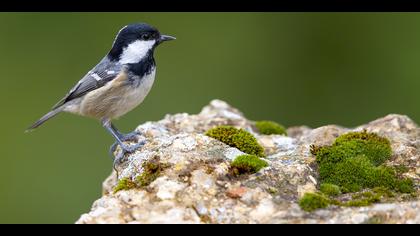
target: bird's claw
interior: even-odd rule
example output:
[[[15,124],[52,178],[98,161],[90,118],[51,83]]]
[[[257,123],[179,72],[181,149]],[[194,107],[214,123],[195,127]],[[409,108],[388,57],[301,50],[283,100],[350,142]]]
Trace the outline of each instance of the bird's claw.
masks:
[[[118,144],[117,142],[116,142],[112,144],[109,150],[109,155],[110,155],[113,160],[114,158],[114,154],[117,148]]]
[[[127,153],[131,153],[137,150],[146,144],[145,140],[134,145],[129,145],[131,146],[124,145],[120,146],[122,151],[117,153],[119,154],[115,155],[114,162],[117,160],[122,159]],[[115,143],[111,146],[110,151],[111,156],[114,156],[118,143]]]
[[[122,135],[122,141],[138,141],[138,137],[142,134],[140,131],[136,130],[132,132],[124,135]]]
[[[129,146],[125,144],[119,145],[118,141],[111,145],[110,149],[109,150],[110,155],[114,158],[113,167],[115,171],[117,174],[117,180],[118,178],[118,173],[117,166],[121,164],[124,160],[125,154],[134,152],[135,151],[142,147],[146,142],[147,141],[142,141],[133,145],[129,145]],[[123,141],[138,141],[138,137],[141,133],[137,131],[135,131],[123,136]],[[115,155],[115,150],[116,152],[118,145],[122,150]]]
[[[133,141],[137,142],[138,140],[138,136],[142,135],[141,134],[141,132],[136,130],[132,132],[121,136],[120,138],[122,142],[129,141]],[[137,145],[134,145],[134,147],[129,147],[125,145],[124,144],[121,148],[125,153],[122,154],[128,153],[126,152],[130,153],[137,149],[138,148]],[[120,143],[116,142],[112,144],[110,148],[109,153],[112,158],[114,158],[114,154],[119,144]],[[142,146],[141,144],[140,146]]]

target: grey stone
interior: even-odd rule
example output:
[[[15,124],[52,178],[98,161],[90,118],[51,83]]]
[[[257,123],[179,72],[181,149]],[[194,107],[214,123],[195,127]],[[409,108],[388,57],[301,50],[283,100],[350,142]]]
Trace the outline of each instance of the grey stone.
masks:
[[[420,130],[417,124],[406,116],[392,114],[355,128],[346,128],[334,125],[330,125],[312,129],[305,126],[288,128],[289,136],[271,135],[260,135],[254,130],[253,121],[247,120],[239,110],[220,100],[214,100],[198,114],[190,115],[185,113],[169,115],[157,122],[147,122],[137,127],[147,142],[141,149],[127,156],[125,161],[117,167],[121,178],[134,179],[143,173],[143,163],[157,157],[165,166],[158,177],[147,187],[112,192],[117,183],[116,173],[112,172],[103,184],[103,196],[94,202],[91,211],[82,215],[76,223],[82,224],[111,223],[307,223],[367,223],[379,220],[386,223],[420,223],[420,203],[419,199],[408,201],[398,201],[391,203],[380,203],[365,207],[342,207],[332,206],[309,213],[301,210],[297,203],[298,199],[306,192],[312,192],[316,190],[318,182],[314,159],[310,152],[310,144],[329,145],[340,135],[348,131],[365,129],[385,136],[390,139],[394,153],[388,165],[406,165],[410,170],[403,175],[414,179],[417,193],[419,190]],[[218,125],[230,125],[248,130],[255,135],[258,141],[265,149],[269,166],[252,175],[233,178],[228,175],[230,163],[236,156],[243,154],[241,151],[204,135],[205,131]]]

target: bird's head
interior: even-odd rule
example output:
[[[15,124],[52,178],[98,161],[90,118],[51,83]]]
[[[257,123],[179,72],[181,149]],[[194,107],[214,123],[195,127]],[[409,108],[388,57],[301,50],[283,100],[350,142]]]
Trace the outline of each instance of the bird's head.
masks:
[[[171,36],[163,35],[154,27],[150,25],[143,23],[137,24],[131,24],[124,27],[118,32],[108,56],[111,60],[118,61],[122,64],[126,64],[137,63],[141,61],[145,56],[151,55],[156,46],[165,41],[174,40],[175,38]]]

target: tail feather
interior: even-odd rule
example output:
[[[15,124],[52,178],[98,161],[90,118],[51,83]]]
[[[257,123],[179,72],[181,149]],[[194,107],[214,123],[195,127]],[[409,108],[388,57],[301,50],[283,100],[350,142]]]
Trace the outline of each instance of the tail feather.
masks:
[[[42,117],[32,125],[28,128],[27,128],[25,132],[29,132],[35,129],[41,125],[48,120],[52,118],[62,111],[63,110],[62,107],[59,107],[49,112]]]

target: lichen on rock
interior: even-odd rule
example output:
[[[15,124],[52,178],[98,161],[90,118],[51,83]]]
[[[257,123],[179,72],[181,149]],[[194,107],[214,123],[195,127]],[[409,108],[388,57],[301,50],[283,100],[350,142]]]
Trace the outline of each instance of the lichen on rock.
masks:
[[[420,202],[418,196],[419,188],[420,130],[417,124],[404,115],[389,115],[353,129],[330,125],[312,129],[307,126],[287,128],[288,136],[276,134],[266,135],[255,131],[255,122],[246,119],[239,110],[220,100],[214,100],[199,113],[190,115],[185,113],[164,116],[163,120],[141,124],[137,129],[143,134],[139,141],[147,141],[144,146],[131,154],[127,154],[123,162],[116,167],[120,173],[118,181],[114,170],[103,184],[103,196],[94,202],[90,211],[80,217],[77,223],[367,223],[371,222],[390,223],[420,223]],[[372,157],[368,163],[385,172],[392,170],[392,174],[400,180],[407,179],[407,183],[399,185],[402,190],[412,189],[410,193],[393,195],[381,188],[367,189],[348,194],[340,188],[341,193],[337,193],[337,188],[332,185],[326,185],[320,175],[317,158],[311,153],[310,144],[318,147],[331,146],[342,135],[351,132],[363,132],[363,130],[388,139],[392,154],[383,160],[381,156]],[[262,158],[256,153],[250,153],[267,164],[257,165],[251,172],[236,176],[232,175],[232,164],[238,156],[249,155],[246,149],[240,149],[234,145],[229,145],[207,135],[208,130],[222,126],[228,126],[243,131],[252,136],[262,149],[266,157]],[[362,134],[350,149],[359,145],[364,140]],[[305,211],[300,207],[307,203],[311,212]],[[317,205],[310,204],[314,199],[318,199]],[[305,198],[314,195],[321,198]],[[317,190],[323,190],[326,194],[321,194]],[[339,140],[346,141],[347,137]]]

